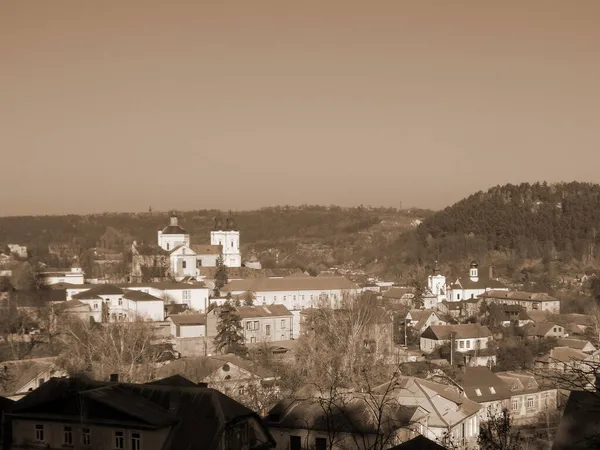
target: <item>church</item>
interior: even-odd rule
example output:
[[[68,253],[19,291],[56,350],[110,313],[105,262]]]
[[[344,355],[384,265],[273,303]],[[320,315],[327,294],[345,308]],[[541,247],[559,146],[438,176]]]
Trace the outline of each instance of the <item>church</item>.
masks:
[[[172,215],[168,226],[157,232],[157,245],[146,246],[137,244],[134,240],[132,247],[132,281],[142,281],[143,278],[148,279],[170,276],[179,279],[198,276],[198,267],[216,267],[219,256],[222,256],[225,267],[242,267],[240,248],[240,231],[236,228],[233,218],[229,217],[224,220],[220,218],[215,219],[210,238],[210,244],[192,244],[189,232],[179,225],[177,216]]]

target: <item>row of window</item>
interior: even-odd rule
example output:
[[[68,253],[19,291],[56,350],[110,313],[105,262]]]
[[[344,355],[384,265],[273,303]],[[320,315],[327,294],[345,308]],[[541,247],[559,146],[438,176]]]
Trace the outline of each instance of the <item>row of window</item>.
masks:
[[[535,397],[531,396],[526,398],[525,403],[526,409],[530,410],[535,408]],[[521,404],[520,398],[513,398],[512,401],[512,410],[516,412],[520,410]]]
[[[126,432],[121,430],[117,430],[113,432],[113,445],[115,450],[122,450],[126,449]],[[141,433],[137,431],[131,431],[129,434],[129,450],[141,450]],[[74,427],[65,425],[63,428],[63,445],[73,446],[74,442]],[[90,428],[81,428],[80,439],[81,445],[85,447],[92,447],[92,434]],[[36,424],[34,428],[35,433],[34,438],[35,442],[40,443],[45,443],[47,438],[44,424]]]
[[[260,328],[260,322],[258,321],[246,321],[246,330],[250,331],[251,330],[259,330]],[[265,327],[265,334],[270,335],[271,330],[271,326],[272,325],[268,324]],[[280,322],[280,328],[282,329],[286,329],[286,321],[287,320],[283,319]]]
[[[292,299],[294,303],[297,299],[297,298],[304,302],[305,298],[305,295],[294,295],[286,296],[288,295],[283,295],[281,300],[285,303],[288,299],[288,297]],[[313,301],[319,298],[325,298],[329,296],[325,293],[320,294],[322,295],[318,295],[312,294],[310,296],[310,300]],[[259,298],[263,303],[267,301],[267,296],[259,297]],[[333,293],[332,298],[337,301],[338,299],[338,295]],[[273,295],[273,302],[277,302],[277,295]]]

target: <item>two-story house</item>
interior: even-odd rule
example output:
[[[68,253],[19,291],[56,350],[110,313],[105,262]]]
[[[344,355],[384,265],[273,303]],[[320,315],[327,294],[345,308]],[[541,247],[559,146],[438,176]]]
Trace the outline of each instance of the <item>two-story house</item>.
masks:
[[[274,440],[257,414],[219,391],[196,384],[179,376],[143,384],[119,383],[116,379],[111,382],[92,381],[84,378],[52,379],[14,404],[5,419],[11,431],[9,449],[42,448],[85,448],[124,450],[156,450],[251,449],[274,448]]]
[[[540,413],[549,413],[556,410],[558,399],[558,389],[542,387],[531,373],[523,372],[507,371],[509,372],[499,372],[495,374],[508,385],[511,396],[509,409],[511,413],[512,418],[516,424],[521,424],[531,422],[537,420]]]
[[[19,400],[46,382],[53,377],[60,377],[68,375],[65,371],[56,365],[56,357],[48,357],[46,358],[37,358],[21,360],[5,361],[0,364],[0,370],[2,370],[2,381],[0,384],[0,396],[8,398],[12,400]]]
[[[541,323],[529,324],[524,327],[525,336],[532,339],[555,338],[561,338],[565,337],[566,333],[564,327],[555,323],[547,322]]]
[[[170,334],[175,338],[190,338],[206,336],[206,315],[204,314],[182,313],[184,314],[176,314],[169,316],[166,320],[170,325]]]
[[[478,295],[480,299],[485,300],[488,305],[494,303],[498,304],[515,305],[521,306],[527,311],[543,311],[558,314],[560,311],[560,301],[546,293],[540,293],[513,291],[494,289]]]
[[[469,352],[475,350],[482,350],[487,349],[488,343],[492,339],[492,335],[488,327],[477,324],[461,324],[457,325],[433,325],[429,327],[421,334],[420,341],[420,349],[425,353],[431,353],[436,348],[444,344],[453,341],[455,350],[462,353]]]
[[[447,325],[447,322],[441,318],[436,311],[432,310],[410,310],[407,314],[405,319],[407,326],[411,327],[420,334],[428,327],[432,325]]]

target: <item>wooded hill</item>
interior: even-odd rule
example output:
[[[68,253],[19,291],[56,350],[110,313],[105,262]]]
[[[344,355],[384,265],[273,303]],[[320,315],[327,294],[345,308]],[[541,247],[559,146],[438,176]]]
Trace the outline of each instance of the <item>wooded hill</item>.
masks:
[[[600,236],[596,227],[600,226],[600,185],[577,182],[548,184],[544,183],[496,186],[485,192],[478,192],[428,217],[417,229],[400,237],[395,244],[397,252],[392,258],[396,264],[427,264],[436,260],[452,262],[489,258],[490,254],[506,254],[515,260],[576,261],[590,262],[595,259]]]

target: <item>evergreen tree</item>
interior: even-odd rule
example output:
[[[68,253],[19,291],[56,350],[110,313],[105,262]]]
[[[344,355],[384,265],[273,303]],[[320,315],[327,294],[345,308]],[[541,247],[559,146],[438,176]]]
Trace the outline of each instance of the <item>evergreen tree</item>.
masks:
[[[217,351],[223,353],[233,353],[242,356],[246,356],[248,350],[245,345],[243,331],[241,323],[241,319],[234,305],[228,300],[224,305],[217,310],[218,321],[217,326],[217,334],[214,340],[214,346]]]
[[[223,287],[228,283],[228,275],[227,268],[224,263],[222,255],[220,255],[216,262],[216,269],[214,277],[214,281],[215,285],[214,290],[214,297],[220,297],[220,292]]]

